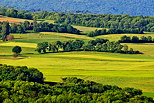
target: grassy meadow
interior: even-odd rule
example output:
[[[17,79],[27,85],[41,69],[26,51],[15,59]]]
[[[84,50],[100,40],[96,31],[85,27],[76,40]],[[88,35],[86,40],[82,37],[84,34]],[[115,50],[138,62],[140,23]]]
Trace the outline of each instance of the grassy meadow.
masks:
[[[142,89],[145,95],[149,96],[154,97],[154,44],[150,43],[138,43],[140,44],[132,43],[127,43],[127,45],[135,50],[139,50],[145,54],[132,54],[134,55],[126,54],[111,53],[99,52],[87,52],[83,51],[69,52],[51,53],[43,54],[38,54],[35,50],[37,43],[44,42],[50,42],[58,40],[63,41],[73,39],[81,39],[86,41],[95,39],[96,38],[104,38],[113,41],[119,40],[121,36],[125,35],[134,36],[150,36],[154,37],[154,33],[138,34],[117,34],[103,35],[92,38],[84,35],[78,35],[65,33],[45,32],[41,32],[39,33],[12,34],[15,38],[13,41],[3,42],[0,41],[0,64],[3,64],[19,66],[26,66],[34,68],[38,68],[44,75],[46,81],[60,82],[62,77],[70,76],[74,76],[82,78],[88,80],[90,80],[105,84],[117,85],[123,87],[132,87]],[[17,45],[22,47],[22,51],[20,56],[24,58],[17,59],[11,58],[12,54],[12,50],[13,46],[17,46]],[[78,26],[73,26],[86,33],[87,32],[95,30],[100,28],[94,28]]]

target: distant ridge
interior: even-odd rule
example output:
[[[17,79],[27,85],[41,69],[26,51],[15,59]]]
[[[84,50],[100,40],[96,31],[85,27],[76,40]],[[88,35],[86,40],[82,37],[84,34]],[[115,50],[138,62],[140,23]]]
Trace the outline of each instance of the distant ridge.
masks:
[[[154,16],[154,0],[2,0],[0,3],[0,5],[5,5],[24,10],[33,11],[43,11],[41,10],[48,11],[70,11],[80,13],[91,13],[108,14],[123,14],[136,15],[153,16]]]

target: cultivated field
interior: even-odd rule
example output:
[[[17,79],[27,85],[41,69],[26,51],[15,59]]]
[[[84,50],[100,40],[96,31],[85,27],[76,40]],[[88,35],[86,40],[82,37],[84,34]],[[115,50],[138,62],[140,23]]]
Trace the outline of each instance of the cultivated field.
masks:
[[[7,21],[11,23],[18,22],[24,22],[26,20],[24,19],[15,18],[4,16],[0,15],[0,22]]]
[[[130,43],[126,44],[130,47],[134,48],[134,50],[138,50],[144,53],[144,54],[131,55],[129,54],[108,53],[96,52],[68,52],[52,53],[42,54],[38,54],[35,50],[37,43],[43,42],[48,41],[46,42],[51,42],[57,40],[63,41],[73,39],[81,39],[86,41],[94,39],[83,35],[78,35],[65,33],[45,32],[39,33],[17,34],[12,34],[15,36],[15,40],[7,42],[0,42],[0,64],[16,65],[17,66],[21,65],[31,67],[38,68],[44,75],[46,81],[51,81],[60,82],[61,77],[70,76],[74,76],[89,80],[97,81],[97,82],[105,84],[117,85],[123,87],[132,87],[142,89],[145,95],[152,96],[154,97],[154,44],[150,43],[139,43],[141,44]],[[154,37],[154,34],[146,33],[148,34],[119,34],[103,35],[94,38],[104,38],[109,39],[113,41],[115,40],[119,40],[120,37],[124,35],[134,36],[135,35],[140,36],[144,35],[145,36],[150,36]],[[17,45],[21,46],[23,50],[19,58],[15,58],[17,59],[12,58],[12,47]],[[78,26],[78,30],[79,29],[84,32],[88,32],[97,28],[87,28]]]
[[[0,15],[0,22],[7,21],[11,23],[13,23],[17,22],[17,23],[26,21],[33,22],[33,20],[24,19],[16,18],[9,17]],[[39,22],[46,21],[44,22],[54,23],[54,21],[52,20],[48,20],[40,19],[36,21]]]

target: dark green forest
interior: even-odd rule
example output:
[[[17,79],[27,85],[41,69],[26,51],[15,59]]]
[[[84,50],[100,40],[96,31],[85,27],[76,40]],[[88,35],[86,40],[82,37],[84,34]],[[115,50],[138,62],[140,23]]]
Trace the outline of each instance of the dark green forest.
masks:
[[[54,18],[51,17],[53,19],[57,21],[54,22],[59,23],[70,24],[84,26],[91,27],[95,27],[108,28],[124,30],[127,29],[139,29],[145,31],[149,31],[153,32],[154,24],[154,18],[152,17],[137,16],[121,15],[102,14],[61,14],[59,18],[58,19]],[[46,17],[50,17],[50,16],[47,15]]]
[[[36,69],[34,68],[29,68],[25,66],[14,66],[2,65],[1,63],[0,68],[0,102],[3,103],[25,103],[29,102],[34,103],[99,103],[129,103],[153,103],[154,101],[151,97],[142,96],[142,92],[141,90],[127,87],[125,88],[121,88],[117,86],[105,85],[91,81],[85,80],[79,78],[73,77],[68,77],[62,78],[62,83],[46,82],[44,80],[43,74]]]
[[[5,6],[15,8],[22,10],[32,11],[46,11],[63,12],[67,12],[69,11],[77,13],[86,13],[109,14],[125,14],[136,15],[153,16],[154,14],[154,4],[153,0],[96,0],[98,1],[94,0],[2,0],[0,3],[1,6]]]

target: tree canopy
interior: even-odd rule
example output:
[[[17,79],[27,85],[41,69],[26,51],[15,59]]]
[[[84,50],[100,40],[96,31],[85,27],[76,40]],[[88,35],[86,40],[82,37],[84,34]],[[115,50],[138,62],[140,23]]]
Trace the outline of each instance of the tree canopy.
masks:
[[[124,14],[137,15],[152,16],[154,15],[153,10],[154,12],[153,5],[154,5],[153,0],[116,0],[97,0],[97,3],[96,0],[61,0],[61,2],[60,2],[56,0],[44,0],[46,1],[39,0],[35,0],[31,1],[27,0],[4,0],[0,2],[0,6],[1,5],[9,7],[17,8],[21,10],[24,10],[32,12],[35,11],[47,11],[64,12],[68,12],[85,13],[110,14]],[[22,14],[21,12],[20,14]]]
[[[19,54],[22,50],[23,49],[19,46],[15,46],[14,48],[13,46],[12,52],[17,53],[15,54]]]

